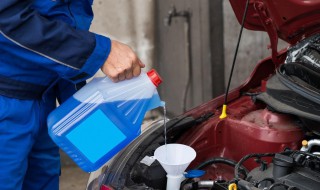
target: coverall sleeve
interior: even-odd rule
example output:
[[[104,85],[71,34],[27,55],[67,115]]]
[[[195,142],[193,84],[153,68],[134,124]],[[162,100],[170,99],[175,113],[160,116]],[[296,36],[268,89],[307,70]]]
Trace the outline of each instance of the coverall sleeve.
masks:
[[[24,48],[28,53],[16,56],[24,56],[23,58],[35,64],[39,64],[48,69],[55,71],[61,77],[76,83],[84,80],[94,75],[106,60],[111,48],[111,43],[109,38],[83,30],[77,30],[63,21],[50,20],[39,14],[36,10],[32,8],[32,0],[1,0],[0,5],[0,34],[4,36],[12,44],[5,48],[11,48],[13,52],[16,48]],[[4,47],[0,44],[0,49]]]

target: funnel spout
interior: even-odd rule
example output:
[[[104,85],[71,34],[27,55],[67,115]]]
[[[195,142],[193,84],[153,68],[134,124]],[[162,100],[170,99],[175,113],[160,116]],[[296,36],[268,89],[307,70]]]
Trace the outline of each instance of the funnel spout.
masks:
[[[154,157],[156,158],[167,173],[167,190],[178,190],[180,189],[180,185],[182,181],[184,178],[183,174],[186,169],[189,165],[195,158],[196,157],[196,153],[194,149],[188,146],[181,144],[169,144],[158,147],[155,151]]]
[[[179,190],[180,188],[181,182],[185,179],[183,175],[182,174],[180,175],[175,176],[171,175],[167,175],[167,185],[166,190]]]

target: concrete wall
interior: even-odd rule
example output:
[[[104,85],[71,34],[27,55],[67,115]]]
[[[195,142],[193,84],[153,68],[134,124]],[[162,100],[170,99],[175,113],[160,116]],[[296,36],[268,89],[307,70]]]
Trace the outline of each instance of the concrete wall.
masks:
[[[95,17],[91,27],[91,31],[101,34],[105,35],[113,39],[118,40],[131,46],[137,53],[140,58],[147,66],[146,70],[152,67],[154,60],[154,4],[155,4],[154,0],[95,0],[93,6]]]
[[[213,78],[217,75],[212,75],[213,65],[218,64],[222,67],[223,62],[220,56],[222,51],[222,44],[215,39],[213,44],[211,44],[211,35],[218,39],[222,39],[222,34],[218,35],[210,34],[210,0],[202,0],[198,1],[190,0],[155,0],[156,2],[156,53],[156,66],[164,81],[164,83],[158,88],[162,99],[167,102],[167,113],[171,115],[177,115],[183,113],[183,110],[191,108],[211,99],[218,88],[213,82]],[[174,6],[177,12],[187,12],[191,15],[189,21],[184,17],[171,17],[171,25],[165,25],[164,21],[168,20],[169,12],[173,10]],[[212,56],[211,49],[216,45],[220,46],[215,48],[221,52],[213,52],[218,55]],[[220,16],[221,19],[221,11]]]
[[[156,0],[101,0],[95,0],[93,6],[95,16],[90,30],[110,37],[113,39],[118,40],[131,46],[138,54],[142,61],[146,64],[148,68],[153,66],[155,54],[154,50],[155,34],[155,4]],[[267,34],[263,32],[259,32],[244,30],[237,60],[237,64],[235,68],[233,81],[231,83],[233,87],[242,83],[251,72],[255,64],[264,57],[268,56],[271,52],[267,50],[267,44],[269,43]],[[216,26],[224,28],[225,73],[225,85],[229,75],[240,26],[236,19],[233,11],[228,0],[223,0],[224,22],[224,26]]]
[[[123,42],[130,45],[137,53],[141,59],[147,66],[146,71],[153,66],[156,60],[155,59],[155,28],[157,28],[155,20],[155,12],[157,9],[155,8],[156,0],[95,0],[93,7],[95,14],[95,18],[92,25],[91,30],[98,33],[103,34],[112,38]],[[231,87],[234,87],[244,82],[251,72],[258,61],[270,55],[271,51],[267,49],[269,42],[268,36],[265,32],[244,30],[239,50],[235,69],[233,79],[231,83]],[[236,19],[234,13],[228,0],[223,0],[223,16],[224,25],[215,27],[223,27],[224,33],[224,64],[225,84],[227,84],[238,36],[240,28],[240,25]],[[285,48],[285,43],[281,43],[280,46]],[[214,86],[217,84],[211,84]]]

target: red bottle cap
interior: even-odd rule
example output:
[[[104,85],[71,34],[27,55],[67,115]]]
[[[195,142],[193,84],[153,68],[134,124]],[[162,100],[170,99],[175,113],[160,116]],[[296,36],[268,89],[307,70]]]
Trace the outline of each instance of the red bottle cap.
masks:
[[[153,69],[148,72],[147,73],[148,76],[155,86],[157,87],[162,83],[162,79],[157,72]]]
[[[100,190],[112,190],[114,189],[110,187],[105,185],[102,185],[100,188]]]

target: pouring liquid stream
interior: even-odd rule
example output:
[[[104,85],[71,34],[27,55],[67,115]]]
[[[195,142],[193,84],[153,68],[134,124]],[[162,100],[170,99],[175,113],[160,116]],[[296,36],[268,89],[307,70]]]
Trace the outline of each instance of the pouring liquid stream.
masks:
[[[164,116],[163,114],[164,120],[164,133],[165,145],[167,145],[167,133],[166,118],[166,109],[165,105],[163,106]]]
[[[162,102],[163,112],[164,127],[164,135],[165,147],[167,144],[167,130],[166,121],[167,123],[166,118],[166,107],[165,102]],[[167,150],[166,152],[166,159],[167,157]]]

